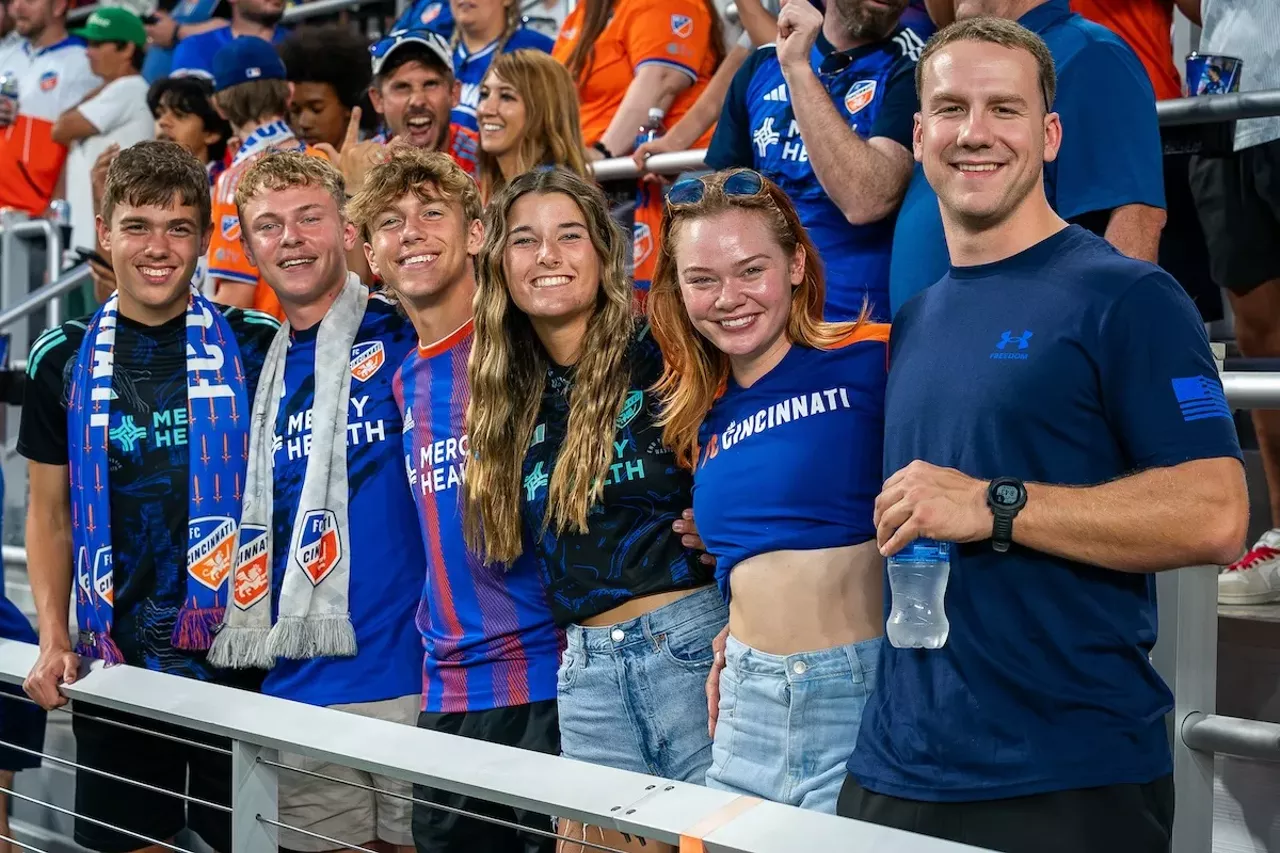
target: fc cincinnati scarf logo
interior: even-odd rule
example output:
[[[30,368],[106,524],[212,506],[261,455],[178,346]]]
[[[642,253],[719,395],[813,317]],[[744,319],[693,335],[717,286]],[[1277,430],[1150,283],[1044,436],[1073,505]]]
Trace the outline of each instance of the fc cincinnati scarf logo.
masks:
[[[187,575],[185,600],[171,639],[176,648],[196,650],[209,648],[214,628],[221,622],[226,601],[227,580],[234,562],[237,529],[248,451],[247,385],[237,344],[227,320],[193,288],[186,315],[187,413],[189,422]],[[118,320],[118,297],[114,294],[90,321],[74,366],[68,413],[68,428],[73,534],[77,579],[78,653],[116,663],[124,659],[111,634],[114,602],[113,551],[110,520],[109,447],[114,351]]]

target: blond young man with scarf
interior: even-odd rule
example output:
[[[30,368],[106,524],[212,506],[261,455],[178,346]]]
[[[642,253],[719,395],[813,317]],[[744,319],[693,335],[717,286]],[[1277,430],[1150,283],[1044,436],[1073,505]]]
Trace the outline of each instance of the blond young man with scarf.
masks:
[[[341,174],[326,161],[298,151],[263,154],[239,179],[235,198],[245,253],[277,296],[287,319],[267,353],[253,407],[245,497],[230,604],[210,657],[220,665],[269,669],[262,688],[265,694],[408,724],[415,723],[421,692],[421,643],[414,619],[426,560],[401,455],[402,422],[391,387],[395,370],[417,343],[414,329],[388,301],[371,294],[347,268],[345,253],[355,247],[356,229],[341,213],[346,194]],[[282,822],[320,835],[386,851],[411,846],[409,783],[287,755],[283,760],[299,768],[367,786],[363,789],[297,773],[280,774],[279,805]],[[336,845],[302,833],[281,831],[281,848],[303,851],[335,850]]]
[[[66,704],[57,685],[76,681],[81,656],[236,686],[254,687],[260,675],[219,672],[206,659],[213,631],[223,618],[247,464],[249,409],[263,355],[278,323],[259,312],[214,307],[191,286],[192,274],[210,239],[210,199],[205,166],[174,142],[147,141],[121,152],[110,168],[97,229],[117,277],[118,291],[90,318],[70,321],[43,334],[31,349],[18,449],[29,460],[30,498],[26,531],[31,586],[37,607],[41,652],[23,688],[46,709]],[[75,716],[77,759],[87,766],[213,802],[230,802],[231,758],[142,733],[143,729],[174,735],[172,728],[96,707],[93,715],[132,722],[138,732]],[[218,851],[230,850],[230,819],[225,814],[93,774],[76,772],[76,812],[154,839],[170,839],[186,825]],[[121,853],[143,847],[136,838],[77,819],[74,838],[82,846],[105,853]],[[67,630],[73,577],[79,633],[74,646]],[[205,734],[181,731],[183,739],[217,742]]]

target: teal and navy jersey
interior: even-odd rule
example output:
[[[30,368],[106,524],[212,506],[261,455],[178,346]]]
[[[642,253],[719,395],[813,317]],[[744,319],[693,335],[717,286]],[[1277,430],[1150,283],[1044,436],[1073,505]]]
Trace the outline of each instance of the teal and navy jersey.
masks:
[[[400,448],[401,420],[391,388],[395,369],[417,342],[413,327],[384,298],[372,296],[352,347],[349,365],[351,376],[347,429],[350,548],[349,614],[356,633],[358,652],[354,657],[295,660],[279,658],[262,685],[264,693],[314,705],[374,702],[418,693],[418,664],[421,648],[412,620],[417,598],[413,593],[426,561],[418,536],[415,508],[402,474]],[[290,555],[293,526],[311,448],[317,326],[292,333],[286,358],[283,396],[276,416],[273,439],[274,485],[272,610],[276,610]]]
[[[522,49],[529,49],[549,53],[554,43],[552,39],[534,30],[523,27],[515,30],[505,42],[501,39],[496,40],[474,53],[469,53],[460,38],[452,51],[455,78],[461,83],[460,103],[452,109],[451,122],[473,131],[478,131],[477,114],[481,85],[495,56],[500,52],[506,53]]]
[[[186,313],[160,326],[145,326],[120,314],[117,324],[108,449],[114,588],[114,622],[111,633],[128,664],[199,679],[238,678],[210,667],[204,653],[172,648],[171,636],[186,594],[189,476]],[[68,466],[67,413],[74,364],[90,318],[82,318],[47,331],[31,346],[17,452],[36,463]],[[279,326],[274,318],[256,311],[222,307],[222,311],[237,340],[249,400],[254,394],[265,353]]]
[[[918,459],[985,480],[1007,475],[1031,483],[1083,486],[1103,484],[1134,473],[1206,458],[1241,457],[1236,430],[1199,315],[1177,282],[1160,267],[1125,257],[1097,236],[1073,225],[1022,252],[996,263],[955,269],[903,307],[893,325],[886,402],[884,477]],[[912,800],[965,801],[1012,798],[1054,791],[1150,782],[1172,772],[1165,720],[1174,699],[1148,658],[1158,636],[1155,577],[1082,564],[1015,544],[1005,554],[983,541],[953,546],[945,604],[951,633],[941,650],[897,649],[885,644],[876,692],[867,706],[849,769],[867,790]]]
[[[742,387],[731,377],[702,424],[699,435],[700,458],[694,474],[693,500],[699,533],[716,561],[716,579],[726,600],[730,599],[730,572],[739,562],[772,551],[821,549],[855,545],[874,539],[873,508],[881,486],[884,410],[889,326],[865,322],[832,348],[822,350],[793,344],[781,361],[749,387]]]
[[[651,389],[662,371],[662,353],[647,326],[639,330],[627,353],[627,365],[631,379],[613,437],[614,461],[609,467],[600,502],[589,511],[587,532],[557,531],[545,527],[549,482],[560,457],[567,432],[575,369],[551,364],[534,433],[523,463],[523,515],[527,542],[532,542],[545,576],[553,616],[560,626],[580,623],[637,597],[710,584],[714,572],[700,561],[698,553],[685,547],[671,526],[692,504],[692,473],[678,465],[674,454],[663,443],[659,419],[662,404]]]
[[[828,320],[856,320],[868,299],[874,319],[889,318],[888,280],[894,216],[866,225],[851,225],[815,177],[791,103],[790,94],[773,45],[758,48],[735,75],[705,161],[713,168],[752,167],[774,181],[793,200],[801,221],[815,244],[827,273],[825,315]],[[863,138],[885,137],[910,149],[915,108],[914,67],[924,43],[913,29],[899,28],[889,39],[838,53],[822,36],[812,52],[812,65],[842,117]]]
[[[421,636],[423,711],[437,713],[480,711],[555,699],[561,640],[547,605],[545,589],[533,559],[527,554],[510,566],[485,564],[465,545],[460,495],[468,452],[465,418],[469,399],[467,363],[472,341],[471,321],[440,342],[411,351],[395,377],[395,394],[403,415],[403,442],[400,478],[407,481],[416,501],[422,543],[426,552],[425,576],[420,568],[413,582],[421,584],[421,601],[417,605],[416,627]]]

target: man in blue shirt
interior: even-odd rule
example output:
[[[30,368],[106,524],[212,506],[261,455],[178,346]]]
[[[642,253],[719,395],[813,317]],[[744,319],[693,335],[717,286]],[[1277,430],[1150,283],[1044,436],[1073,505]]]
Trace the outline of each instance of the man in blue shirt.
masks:
[[[874,512],[881,552],[889,557],[919,537],[953,543],[944,604],[951,631],[940,649],[884,647],[877,691],[868,704],[838,810],[845,816],[1009,853],[1166,853],[1173,809],[1172,761],[1164,722],[1174,700],[1148,658],[1156,639],[1155,572],[1186,566],[1228,563],[1242,550],[1249,508],[1235,429],[1199,317],[1177,282],[1155,265],[1126,257],[1088,230],[1066,223],[1047,203],[1044,170],[1070,132],[1049,109],[1055,86],[1053,61],[1043,41],[1012,21],[986,17],[962,21],[936,35],[920,60],[921,113],[914,151],[939,199],[952,267],[940,281],[907,304],[894,322],[886,400],[884,484]]]
[[[414,621],[426,560],[413,496],[405,480],[401,444],[402,420],[391,388],[396,369],[418,342],[413,328],[395,306],[376,294],[360,309],[363,286],[347,269],[346,252],[354,247],[357,232],[341,213],[346,193],[341,175],[326,160],[298,152],[273,152],[262,157],[238,180],[236,200],[246,253],[279,299],[288,322],[269,351],[254,412],[266,401],[267,420],[253,427],[246,494],[253,499],[255,446],[262,445],[269,513],[246,501],[233,584],[235,605],[210,654],[224,664],[260,663],[270,667],[262,686],[264,694],[410,725],[416,721],[421,697],[421,640]],[[334,778],[295,773],[280,774],[279,819],[290,826],[394,853],[412,850],[410,783],[294,755],[283,755],[283,764]],[[354,634],[354,648],[277,655],[276,634],[288,619],[311,620],[344,616]],[[341,498],[319,511],[307,502],[313,479],[332,477]],[[282,830],[281,846],[294,851],[333,850],[329,842]],[[313,588],[321,598],[299,616],[292,602],[296,588]],[[331,465],[324,440],[345,446],[346,466]],[[270,638],[258,646],[254,626],[272,627]],[[312,538],[315,522],[335,536]],[[336,367],[341,376],[341,388],[329,387]]]
[[[794,200],[802,222],[819,250],[827,275],[825,316],[832,320],[856,319],[867,302],[873,318],[888,318],[888,275],[894,213],[901,201],[911,173],[910,131],[915,99],[911,71],[923,43],[914,31],[897,27],[907,0],[831,2],[823,15],[805,0],[791,0],[778,17],[779,44],[761,46],[735,75],[705,161],[713,168],[752,167],[771,178]]]
[[[938,0],[940,23],[949,23],[946,13],[953,10],[955,20],[986,14],[1016,21],[1037,34],[1048,44],[1056,65],[1059,84],[1053,108],[1067,129],[1058,159],[1045,165],[1045,188],[1051,207],[1063,218],[1104,236],[1112,245],[1129,256],[1155,262],[1165,217],[1162,154],[1152,85],[1140,61],[1118,35],[1071,12],[1068,0]],[[890,294],[894,314],[912,296],[936,282],[947,271],[948,257],[937,199],[921,168],[917,164],[901,207],[893,239]]]
[[[213,80],[213,60],[218,51],[236,38],[242,36],[252,36],[278,45],[288,33],[279,24],[284,12],[285,0],[230,0],[232,11],[230,26],[218,28],[185,38],[174,47],[171,65],[171,75],[197,75]]]

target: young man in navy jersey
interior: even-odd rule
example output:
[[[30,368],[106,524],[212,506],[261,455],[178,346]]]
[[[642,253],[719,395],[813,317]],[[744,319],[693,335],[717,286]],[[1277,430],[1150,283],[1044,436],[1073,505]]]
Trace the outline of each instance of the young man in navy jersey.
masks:
[[[951,632],[941,649],[900,649],[885,645],[877,694],[869,702],[838,809],[842,815],[1001,851],[1155,853],[1168,850],[1173,815],[1172,764],[1165,723],[1173,698],[1148,658],[1156,639],[1155,571],[1229,562],[1243,549],[1248,500],[1234,425],[1198,314],[1175,280],[1151,263],[1130,259],[1090,232],[1061,220],[1046,200],[1043,171],[1070,132],[1049,109],[1055,88],[1053,60],[1043,40],[1011,21],[976,17],[943,30],[927,46],[917,72],[923,106],[915,127],[915,150],[940,201],[952,266],[947,276],[903,307],[893,327],[886,402],[885,481],[874,512],[882,554],[891,556],[918,537],[954,542],[945,605]]]
[[[855,320],[868,302],[873,318],[889,318],[888,280],[894,216],[911,177],[911,118],[915,104],[911,71],[924,42],[915,31],[898,26],[907,0],[831,0],[822,14],[805,0],[790,0],[778,17],[778,45],[764,45],[752,54],[734,78],[705,161],[711,168],[752,167],[774,180],[796,204],[802,222],[819,249],[828,277],[825,314],[827,320]]]
[[[401,421],[391,389],[395,368],[417,343],[413,329],[387,300],[369,293],[347,268],[345,252],[355,247],[356,228],[344,218],[345,190],[340,172],[326,161],[297,151],[265,154],[240,177],[235,197],[246,254],[279,299],[287,320],[266,356],[254,410],[266,414],[250,441],[250,461],[231,608],[211,655],[225,665],[258,665],[269,669],[262,687],[264,694],[412,725],[419,707],[421,642],[413,623],[424,560],[413,500],[403,477],[400,444]],[[281,820],[291,826],[385,851],[411,848],[409,783],[299,756],[285,755],[283,763],[377,789],[373,791],[298,773],[281,773],[279,797]],[[343,622],[353,643],[325,645],[327,634],[317,627],[315,649],[289,649],[289,622],[318,624],[326,619]],[[282,830],[281,847],[303,851],[333,850],[329,842]],[[305,603],[296,592],[314,587],[317,595]],[[312,485],[329,480],[329,495]]]
[[[472,341],[472,301],[475,290],[475,259],[483,245],[480,196],[474,181],[446,154],[406,148],[394,150],[388,162],[373,167],[348,209],[360,229],[369,265],[396,297],[415,328],[417,345],[399,367],[394,388],[403,416],[402,481],[405,477],[416,501],[426,562],[417,622],[423,649],[420,727],[553,754],[560,752],[556,684],[561,638],[552,621],[540,574],[529,556],[510,566],[484,564],[465,546],[459,493],[468,456],[465,416],[469,398],[467,363]],[[485,850],[550,853],[555,845],[547,839],[422,805],[414,805],[413,830],[418,853],[460,853]],[[415,786],[415,797],[545,830],[551,826],[546,817],[466,796]]]

